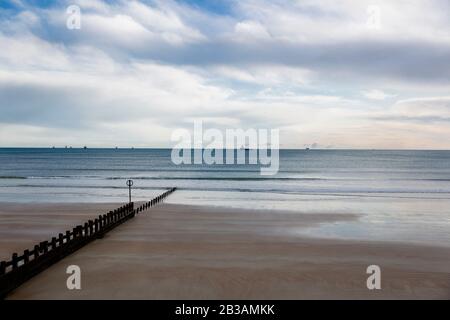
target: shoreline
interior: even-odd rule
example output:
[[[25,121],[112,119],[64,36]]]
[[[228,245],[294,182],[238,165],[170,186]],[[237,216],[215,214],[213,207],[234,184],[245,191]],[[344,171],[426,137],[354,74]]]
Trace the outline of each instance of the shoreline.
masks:
[[[396,299],[405,298],[450,299],[450,248],[444,247],[401,243],[323,239],[294,235],[288,230],[307,228],[318,224],[357,219],[357,215],[327,214],[299,214],[294,212],[250,210],[218,207],[176,205],[164,203],[133,219],[59,262],[15,290],[8,298],[13,299],[301,299],[305,298],[346,299]],[[78,219],[108,211],[118,204],[62,204],[32,205],[16,204],[9,216],[5,216],[5,207],[0,211],[1,227],[22,225],[22,229],[0,234],[0,248],[4,253],[8,246],[24,249],[25,241],[16,241],[23,230],[46,226],[46,228],[25,237],[29,241],[43,234],[61,228]],[[64,268],[73,264],[79,265],[82,270],[82,291],[69,291],[65,286],[67,275]],[[382,290],[369,291],[366,287],[366,267],[373,264],[381,265],[382,273]],[[43,223],[42,219],[53,219],[57,216],[57,221],[49,224]],[[27,228],[24,222],[32,217]]]

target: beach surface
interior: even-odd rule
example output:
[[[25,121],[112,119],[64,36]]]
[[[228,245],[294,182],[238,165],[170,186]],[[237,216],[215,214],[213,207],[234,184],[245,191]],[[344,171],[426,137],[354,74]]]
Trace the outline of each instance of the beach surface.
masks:
[[[388,299],[450,299],[450,248],[389,242],[372,242],[308,238],[299,234],[299,230],[321,224],[347,220],[358,220],[358,214],[306,214],[287,211],[234,209],[221,207],[160,204],[139,215],[59,262],[27,282],[10,294],[8,299]],[[87,220],[119,206],[118,204],[20,204],[4,203],[0,210],[0,255],[2,260],[9,258],[12,252],[19,252]],[[378,265],[381,269],[381,290],[368,290],[366,284],[368,275],[365,271],[369,265]],[[68,290],[66,268],[70,265],[78,265],[81,269],[81,290]]]

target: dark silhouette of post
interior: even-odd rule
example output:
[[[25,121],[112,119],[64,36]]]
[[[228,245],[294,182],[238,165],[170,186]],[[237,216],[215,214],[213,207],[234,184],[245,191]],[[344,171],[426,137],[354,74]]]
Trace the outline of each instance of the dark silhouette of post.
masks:
[[[129,188],[129,203],[131,203],[131,188],[133,185],[133,180],[129,179],[130,180],[127,180],[126,184]]]

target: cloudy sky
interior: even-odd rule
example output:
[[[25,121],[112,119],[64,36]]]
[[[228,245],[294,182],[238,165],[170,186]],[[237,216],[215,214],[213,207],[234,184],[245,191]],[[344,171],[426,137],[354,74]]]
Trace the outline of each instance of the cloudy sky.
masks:
[[[279,128],[281,148],[301,148],[314,144],[322,148],[367,148],[450,149],[450,1],[446,0],[285,0],[178,0],[123,1],[73,0],[68,1],[0,0],[0,146],[101,146],[171,147],[170,134],[177,128],[192,128],[192,120],[202,119],[206,128]],[[76,4],[81,10],[81,29],[68,28],[74,17],[66,8]]]

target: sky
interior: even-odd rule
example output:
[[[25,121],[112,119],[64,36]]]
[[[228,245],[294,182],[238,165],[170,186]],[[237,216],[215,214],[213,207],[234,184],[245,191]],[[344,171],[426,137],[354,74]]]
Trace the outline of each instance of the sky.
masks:
[[[172,147],[171,134],[178,128],[193,129],[193,120],[202,120],[205,128],[232,129],[280,129],[280,148],[306,148],[419,149],[450,149],[450,0],[304,0],[300,1],[264,0],[150,0],[146,1],[98,0],[41,1],[35,0],[0,0],[0,147],[88,146],[93,147]],[[67,28],[74,15],[66,10],[71,4],[80,7],[80,28]]]

